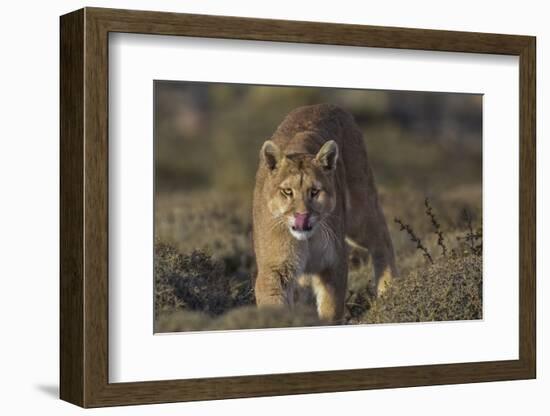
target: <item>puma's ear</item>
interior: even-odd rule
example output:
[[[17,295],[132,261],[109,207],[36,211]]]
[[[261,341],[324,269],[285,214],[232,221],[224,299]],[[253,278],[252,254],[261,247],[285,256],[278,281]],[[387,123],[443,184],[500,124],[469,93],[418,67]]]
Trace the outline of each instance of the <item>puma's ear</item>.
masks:
[[[270,170],[274,170],[280,162],[281,156],[281,152],[279,148],[275,143],[268,139],[263,145],[260,152],[260,156],[268,168]]]
[[[333,140],[330,140],[323,145],[317,154],[315,158],[322,167],[326,170],[334,170],[336,167],[339,152],[337,143]]]

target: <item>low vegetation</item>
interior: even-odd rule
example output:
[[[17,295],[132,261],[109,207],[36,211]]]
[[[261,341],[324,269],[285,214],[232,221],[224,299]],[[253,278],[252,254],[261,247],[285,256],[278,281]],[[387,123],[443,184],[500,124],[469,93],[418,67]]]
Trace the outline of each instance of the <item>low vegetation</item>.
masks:
[[[255,272],[250,238],[249,207],[237,202],[247,200],[236,196],[224,198],[218,194],[194,192],[190,194],[164,194],[157,204],[157,230],[166,231],[155,245],[155,308],[157,332],[241,329],[319,325],[312,296],[300,296],[310,300],[290,311],[278,308],[259,309],[254,306],[253,279]],[[456,190],[431,201],[409,191],[390,195],[380,192],[394,241],[401,276],[378,300],[372,295],[372,267],[365,254],[352,251],[349,258],[350,268],[345,320],[347,324],[413,322],[476,319],[482,318],[482,229],[473,225],[481,222],[480,213],[467,203],[477,199],[477,189],[457,192],[463,199],[461,205],[456,202]],[[185,230],[187,238],[173,238],[178,230]],[[415,202],[410,204],[400,204],[403,200]]]

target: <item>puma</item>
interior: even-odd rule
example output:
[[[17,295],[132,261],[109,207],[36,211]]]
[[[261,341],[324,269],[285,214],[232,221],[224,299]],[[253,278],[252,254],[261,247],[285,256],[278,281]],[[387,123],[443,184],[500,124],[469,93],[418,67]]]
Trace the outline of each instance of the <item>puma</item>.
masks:
[[[253,237],[257,274],[254,287],[257,305],[293,305],[295,288],[299,279],[306,277],[310,280],[315,297],[319,319],[329,323],[339,323],[343,320],[348,274],[348,243],[367,249],[373,261],[376,292],[380,294],[397,274],[392,243],[385,218],[379,203],[377,191],[362,135],[353,118],[349,113],[333,105],[321,104],[297,108],[289,113],[269,140],[265,141],[261,148],[253,199]]]

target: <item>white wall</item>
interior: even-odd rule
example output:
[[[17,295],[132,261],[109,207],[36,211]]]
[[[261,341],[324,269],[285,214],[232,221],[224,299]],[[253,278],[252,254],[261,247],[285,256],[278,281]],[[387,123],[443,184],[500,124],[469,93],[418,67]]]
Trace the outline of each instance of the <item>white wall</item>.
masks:
[[[544,2],[527,0],[519,2],[463,0],[459,2],[426,1],[364,2],[341,0],[334,2],[283,0],[269,2],[237,0],[222,2],[212,0],[176,1],[160,0],[93,1],[87,2],[63,0],[33,2],[21,0],[17,2],[4,2],[1,15],[0,116],[2,130],[0,160],[2,198],[0,204],[0,298],[2,338],[0,360],[0,409],[23,414],[34,410],[47,414],[76,414],[80,409],[56,399],[58,380],[58,78],[58,16],[83,6],[97,6],[288,19],[536,35],[538,44],[538,194],[538,272],[539,360],[537,380],[345,393],[296,396],[183,404],[173,404],[89,411],[88,414],[232,414],[267,414],[296,413],[301,410],[321,415],[336,412],[439,415],[490,414],[547,414],[550,406],[547,396],[550,385],[550,365],[543,352],[548,336],[548,328],[543,332],[543,300],[550,298],[543,276],[549,262],[543,258],[543,243],[548,241],[550,231],[547,220],[543,223],[542,212],[548,209],[548,192],[543,196],[543,182],[549,171],[541,166],[550,162],[550,146],[546,143],[543,125],[544,104],[550,97],[547,73],[550,67],[543,67],[550,54],[550,29]]]

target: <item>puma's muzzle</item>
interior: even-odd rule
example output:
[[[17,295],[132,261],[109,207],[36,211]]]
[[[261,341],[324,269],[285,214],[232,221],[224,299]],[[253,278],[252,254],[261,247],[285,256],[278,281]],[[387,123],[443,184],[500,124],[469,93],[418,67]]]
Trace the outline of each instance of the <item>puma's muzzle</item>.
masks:
[[[295,213],[294,216],[294,223],[293,230],[298,231],[310,231],[312,227],[311,228],[310,217],[311,217],[310,213]]]

